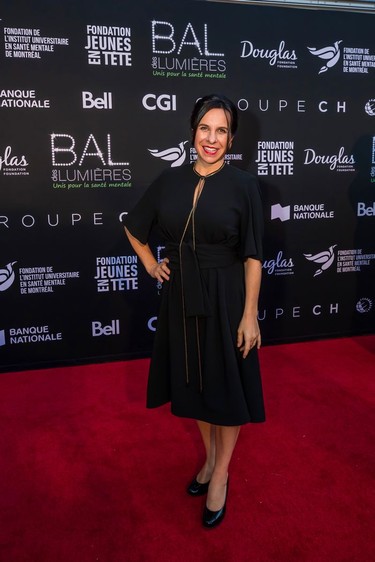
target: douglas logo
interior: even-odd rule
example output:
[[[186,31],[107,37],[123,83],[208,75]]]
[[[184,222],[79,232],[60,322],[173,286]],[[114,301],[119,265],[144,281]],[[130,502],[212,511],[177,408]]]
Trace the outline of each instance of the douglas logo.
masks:
[[[5,149],[3,155],[0,154],[0,172],[3,172],[4,175],[28,175],[26,168],[28,165],[25,155],[19,156],[12,155],[12,148],[8,145]]]
[[[330,155],[321,155],[317,154],[315,150],[311,148],[305,149],[305,156],[304,165],[317,164],[329,165],[329,169],[333,171],[335,170],[340,171],[355,171],[354,168],[355,161],[353,155],[346,155],[343,145],[339,150],[338,154]]]
[[[292,68],[296,68],[295,60],[297,60],[297,56],[294,50],[290,51],[285,49],[285,41],[281,41],[277,49],[272,49],[256,48],[252,42],[247,40],[241,41],[242,47],[241,58],[247,58],[251,57],[255,59],[264,59],[268,60],[270,66],[274,66]]]

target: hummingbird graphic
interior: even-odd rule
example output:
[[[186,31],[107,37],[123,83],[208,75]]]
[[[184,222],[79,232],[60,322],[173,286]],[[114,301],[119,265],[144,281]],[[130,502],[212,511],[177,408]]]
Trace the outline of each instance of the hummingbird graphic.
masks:
[[[179,143],[178,147],[172,147],[162,151],[158,151],[157,149],[148,149],[151,154],[155,157],[159,158],[166,161],[172,161],[171,167],[177,167],[183,164],[186,158],[186,154],[184,146],[188,141],[184,141]]]
[[[334,245],[329,247],[329,249],[316,254],[315,255],[311,254],[303,254],[306,259],[313,262],[318,264],[322,264],[320,268],[315,271],[314,277],[321,274],[325,270],[329,268],[332,264],[334,259],[334,248],[338,245]]]
[[[0,269],[0,291],[4,291],[6,290],[11,286],[15,279],[15,273],[13,269],[13,265],[18,262],[14,261],[16,262],[11,262],[7,264],[4,268]]]
[[[320,49],[315,48],[307,47],[311,54],[325,60],[327,60],[326,64],[321,67],[318,74],[325,72],[330,68],[334,66],[338,61],[340,57],[340,51],[339,44],[343,41],[341,40],[335,42],[333,46],[324,47]]]

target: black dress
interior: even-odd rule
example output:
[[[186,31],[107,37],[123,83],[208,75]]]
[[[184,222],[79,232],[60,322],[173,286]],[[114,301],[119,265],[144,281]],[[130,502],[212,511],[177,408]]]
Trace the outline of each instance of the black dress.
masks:
[[[158,225],[164,238],[171,271],[170,280],[164,282],[148,382],[147,406],[151,408],[170,402],[172,414],[192,418],[219,425],[239,425],[249,422],[261,422],[265,420],[262,390],[257,350],[253,348],[244,360],[236,346],[237,331],[243,312],[245,299],[244,262],[247,257],[262,260],[262,246],[263,212],[257,182],[253,175],[227,164],[214,174],[207,176],[193,216],[188,220],[193,204],[194,191],[200,179],[191,165],[166,170],[154,181],[124,222],[131,234],[142,243],[147,243],[152,227]]]

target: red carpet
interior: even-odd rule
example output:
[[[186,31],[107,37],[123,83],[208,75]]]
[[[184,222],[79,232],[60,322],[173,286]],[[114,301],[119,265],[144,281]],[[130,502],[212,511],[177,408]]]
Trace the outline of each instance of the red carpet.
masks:
[[[267,424],[243,427],[231,468],[231,485],[225,522],[215,530],[202,529],[200,520],[204,499],[188,497],[183,488],[199,468],[202,456],[195,422],[170,416],[168,407],[150,411],[144,408],[147,360],[4,374],[0,375],[1,455],[0,482],[0,558],[2,562],[294,562],[372,562],[375,558],[373,475],[375,471],[374,437],[375,419],[375,335],[333,340],[274,346],[261,349],[261,357],[268,418]]]

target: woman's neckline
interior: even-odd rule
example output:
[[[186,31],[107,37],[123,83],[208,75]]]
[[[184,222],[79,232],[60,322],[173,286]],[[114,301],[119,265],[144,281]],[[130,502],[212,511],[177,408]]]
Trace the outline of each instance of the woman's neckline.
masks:
[[[223,161],[223,164],[216,170],[208,174],[204,175],[200,174],[195,168],[195,163],[193,166],[193,170],[196,175],[201,178],[205,178],[204,179],[212,176],[216,174],[222,170],[226,164],[225,165],[225,161]]]

